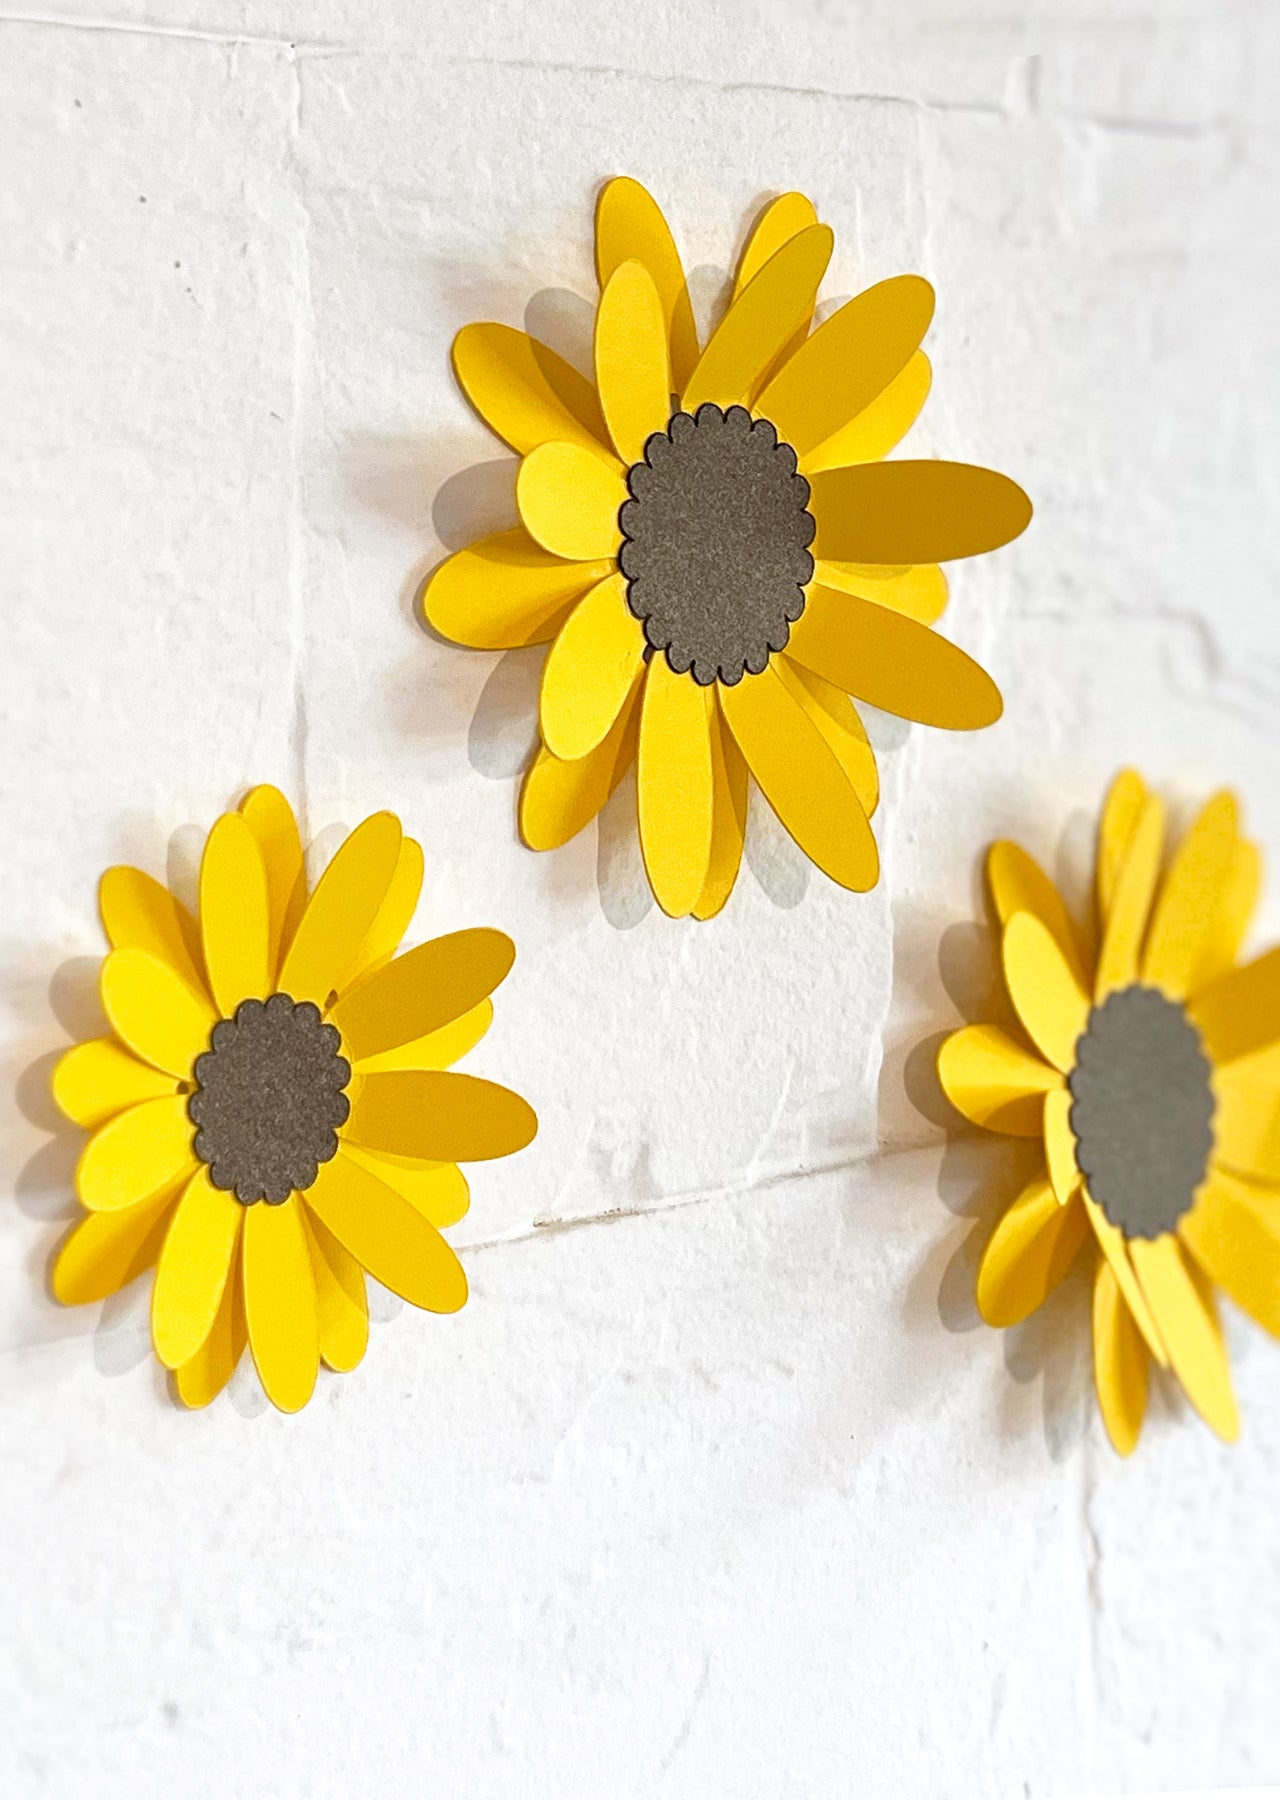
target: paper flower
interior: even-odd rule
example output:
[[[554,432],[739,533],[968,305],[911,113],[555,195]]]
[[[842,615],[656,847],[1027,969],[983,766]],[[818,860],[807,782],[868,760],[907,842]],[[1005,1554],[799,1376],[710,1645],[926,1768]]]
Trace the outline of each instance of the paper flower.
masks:
[[[1041,868],[1012,842],[993,845],[987,863],[991,895],[1002,930],[1002,970],[1023,1035],[984,1023],[950,1035],[938,1056],[942,1086],[965,1117],[996,1132],[1043,1139],[1044,1168],[1001,1218],[983,1256],[978,1277],[978,1308],[991,1325],[1010,1326],[1030,1315],[1060,1281],[1086,1241],[1096,1256],[1093,1291],[1093,1347],[1097,1392],[1111,1441],[1123,1455],[1134,1449],[1144,1417],[1149,1357],[1173,1371],[1193,1406],[1224,1440],[1238,1436],[1238,1415],[1212,1289],[1216,1285],[1272,1333],[1280,1336],[1280,949],[1236,967],[1260,883],[1260,853],[1239,832],[1236,800],[1227,792],[1211,798],[1161,874],[1165,830],[1161,803],[1131,771],[1112,786],[1101,823],[1097,869],[1101,940],[1095,955]]]
[[[319,1362],[345,1372],[360,1362],[368,1338],[364,1272],[430,1312],[455,1312],[467,1299],[465,1272],[440,1232],[466,1212],[469,1191],[458,1162],[509,1155],[532,1140],[537,1122],[526,1101],[499,1085],[446,1070],[481,1039],[493,1015],[489,995],[510,970],[515,949],[501,931],[463,930],[394,956],[422,888],[423,854],[389,811],[370,816],[343,842],[309,897],[297,822],[278,790],[260,786],[212,828],[201,857],[198,922],[160,883],[136,868],[114,867],[102,878],[99,907],[112,950],[101,965],[100,996],[114,1035],[76,1045],[57,1063],[52,1090],[64,1114],[93,1133],[77,1165],[77,1192],[89,1216],[75,1227],[55,1260],[53,1291],[67,1305],[102,1299],[155,1263],[151,1321],[154,1347],[188,1406],[206,1405],[229,1380],[247,1340],[266,1393],[280,1410],[296,1411],[311,1397]]]
[[[741,861],[749,773],[799,846],[840,885],[862,891],[876,884],[879,856],[869,820],[879,798],[876,764],[850,696],[927,725],[969,729],[992,724],[1002,709],[996,685],[967,655],[930,629],[947,599],[940,562],[996,549],[1026,528],[1031,506],[1016,484],[986,469],[939,461],[881,461],[915,421],[930,386],[930,365],[919,347],[933,314],[933,289],[919,276],[900,276],[867,289],[809,333],[834,236],[802,195],[788,194],[767,207],[743,251],[728,311],[700,348],[679,255],[657,203],[633,180],[617,179],[602,190],[595,226],[600,295],[594,334],[595,386],[546,346],[502,324],[470,324],[457,335],[453,356],[458,379],[479,416],[523,458],[515,490],[522,526],[472,544],[437,569],[424,601],[431,625],[457,643],[491,650],[551,642],[540,689],[541,745],[525,777],[520,810],[522,837],[535,850],[563,845],[596,815],[632,761],[638,758],[638,822],[644,861],[655,896],[666,913],[710,918],[726,903]]]

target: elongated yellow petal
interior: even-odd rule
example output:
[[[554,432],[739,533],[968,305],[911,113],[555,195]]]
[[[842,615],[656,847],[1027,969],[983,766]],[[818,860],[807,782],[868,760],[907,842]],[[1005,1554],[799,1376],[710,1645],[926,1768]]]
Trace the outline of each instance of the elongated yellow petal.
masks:
[[[520,798],[520,830],[525,843],[533,850],[553,849],[567,842],[595,818],[617,786],[636,755],[643,676],[639,676],[611,732],[596,749],[580,760],[565,762],[540,747],[526,774]]]
[[[1206,941],[1212,932],[1215,911],[1229,876],[1238,839],[1239,808],[1233,794],[1223,791],[1209,801],[1179,846],[1163,882],[1153,911],[1142,966],[1142,979],[1177,1000],[1184,997],[1200,963]]]
[[[306,903],[306,883],[302,844],[295,815],[285,796],[276,787],[262,784],[249,791],[239,809],[258,846],[266,875],[269,898],[269,964],[273,986],[280,967],[283,950],[292,937]]]
[[[152,1299],[151,1326],[156,1355],[167,1368],[177,1369],[197,1354],[213,1328],[234,1259],[246,1210],[231,1194],[215,1190],[203,1165],[191,1178],[174,1213],[160,1253]]]
[[[214,1001],[223,1016],[231,1017],[240,1001],[246,998],[266,999],[273,990],[270,907],[266,871],[256,838],[239,812],[225,814],[215,823],[206,842],[200,873],[200,920],[206,970]]]
[[[1229,1295],[1232,1300],[1272,1334],[1280,1338],[1280,1194],[1264,1192],[1222,1170],[1213,1170],[1199,1191],[1193,1209],[1178,1222],[1178,1234],[1206,1275]]]
[[[1046,1164],[1050,1180],[1060,1205],[1067,1206],[1077,1193],[1082,1179],[1077,1160],[1075,1136],[1070,1123],[1072,1100],[1070,1092],[1064,1087],[1045,1095],[1043,1124]]]
[[[645,642],[642,627],[627,605],[625,579],[616,572],[593,588],[570,614],[555,641],[544,665],[540,699],[540,724],[543,740],[553,755],[570,762],[587,755],[609,735],[627,701],[643,664]]]
[[[345,1140],[342,1149],[343,1157],[360,1165],[396,1191],[438,1229],[444,1229],[458,1222],[467,1212],[470,1200],[469,1187],[465,1176],[457,1164],[433,1162],[393,1156],[369,1150]]]
[[[559,557],[580,562],[615,557],[622,541],[617,516],[629,497],[621,464],[572,444],[556,441],[543,444],[524,459],[517,478],[517,501],[522,521],[532,537],[546,550]]]
[[[819,557],[851,562],[913,565],[947,561],[991,551],[1017,538],[1031,521],[1031,503],[1023,491],[1007,477],[985,468],[951,462],[902,460],[817,471],[812,474],[810,508],[818,523],[812,552]]]
[[[1136,770],[1126,769],[1118,773],[1109,790],[1100,820],[1097,861],[1097,877],[1099,912],[1104,925],[1113,905],[1119,875],[1148,795],[1146,784]]]
[[[879,778],[874,754],[861,721],[849,696],[819,675],[784,655],[778,658],[775,665],[782,683],[816,724],[841,763],[868,818],[874,815],[879,801]]]
[[[809,590],[805,611],[791,629],[786,653],[856,698],[917,722],[952,729],[977,729],[993,723],[1001,716],[1002,702],[998,689],[984,670],[955,645],[914,620],[861,597],[815,586]]]
[[[795,235],[782,245],[736,297],[709,341],[682,395],[682,408],[691,413],[707,401],[725,407],[745,401],[755,382],[812,312],[815,295],[830,260],[834,239],[829,226],[813,225]]]
[[[573,606],[612,569],[608,557],[586,562],[569,562],[542,549],[522,526],[480,540],[446,559],[432,574],[423,598],[425,616],[435,630],[453,642],[480,649],[511,649],[549,641],[554,637]]]
[[[915,275],[904,275],[883,281],[853,298],[814,331],[759,394],[754,409],[772,421],[781,436],[803,458],[871,404],[905,368],[927,330],[933,314],[934,296],[930,283]]]
[[[1207,985],[1234,967],[1242,950],[1261,890],[1262,878],[1262,859],[1257,844],[1237,838],[1228,870],[1201,947],[1200,957],[1190,983],[1192,992]]]
[[[95,1133],[83,1150],[76,1172],[76,1190],[83,1205],[91,1211],[107,1212],[120,1210],[167,1191],[194,1167],[193,1131],[184,1094],[147,1101],[115,1116]]]
[[[1095,999],[1100,1002],[1111,992],[1134,983],[1138,977],[1142,946],[1160,867],[1164,827],[1163,807],[1158,797],[1150,794],[1144,801],[1118,870],[1107,915],[1095,979]]]
[[[346,988],[385,963],[394,955],[416,912],[423,880],[424,862],[422,847],[415,839],[403,837],[392,881],[344,981]]]
[[[322,1167],[316,1183],[308,1193],[308,1206],[363,1268],[384,1285],[410,1303],[438,1314],[458,1311],[467,1299],[467,1280],[455,1253],[421,1211],[382,1179],[340,1150],[338,1157]]]
[[[241,1262],[238,1245],[212,1329],[198,1352],[175,1372],[175,1383],[180,1399],[189,1409],[200,1409],[211,1403],[224,1389],[234,1373],[247,1342]]]
[[[243,1252],[244,1297],[249,1344],[261,1383],[269,1399],[281,1412],[294,1413],[306,1405],[315,1387],[319,1358],[316,1286],[299,1199],[295,1195],[281,1205],[255,1204],[245,1209]]]
[[[345,1133],[355,1143],[396,1155],[440,1162],[487,1160],[512,1154],[531,1142],[537,1131],[537,1117],[524,1098],[495,1083],[461,1073],[437,1071],[397,1071],[364,1077],[355,1093]]]
[[[993,1024],[974,1024],[952,1033],[938,1049],[939,1080],[949,1100],[966,1118],[987,1129],[1010,1135],[1033,1137],[1043,1133],[1045,1095],[1061,1088],[1062,1075]]]
[[[1216,1108],[1213,1121],[1215,1159],[1241,1176],[1280,1186],[1280,1090],[1273,1081],[1249,1077],[1248,1066],[1237,1064],[1218,1070],[1215,1082]]]
[[[908,433],[924,406],[931,387],[932,369],[925,352],[918,349],[888,387],[859,413],[803,458],[802,470],[807,476],[821,471],[877,461],[889,454]]]
[[[1082,1203],[1078,1198],[1067,1208],[1060,1206],[1050,1184],[1041,1178],[1033,1181],[1002,1216],[982,1256],[977,1279],[977,1304],[982,1317],[991,1326],[1008,1327],[1021,1322],[1036,1310],[1066,1275],[1084,1239],[1088,1227]]]
[[[948,596],[948,584],[943,570],[937,564],[901,569],[882,569],[867,565],[821,561],[816,563],[815,578],[817,585],[837,592],[855,594],[901,613],[923,625],[932,625],[945,612]]]
[[[1176,1236],[1167,1234],[1153,1239],[1133,1238],[1129,1246],[1133,1263],[1167,1349],[1171,1365],[1191,1403],[1216,1433],[1229,1443],[1239,1436],[1239,1419],[1226,1350],[1210,1296],[1191,1278]]]
[[[56,1298],[65,1305],[79,1305],[101,1300],[114,1293],[156,1262],[168,1224],[169,1213],[179,1192],[173,1187],[120,1211],[92,1213],[80,1221],[62,1243],[52,1269],[52,1287]]]
[[[633,259],[645,265],[657,288],[666,322],[674,387],[678,391],[688,380],[699,357],[696,327],[682,264],[666,220],[653,197],[637,182],[624,176],[609,181],[601,191],[596,212],[596,270],[602,291],[620,265]]]
[[[480,1004],[510,972],[516,949],[507,934],[488,928],[469,928],[421,944],[380,968],[345,993],[328,1015],[342,1034],[345,1052],[354,1063],[419,1039],[462,1017]]]
[[[349,1372],[361,1362],[368,1343],[368,1308],[364,1273],[359,1264],[315,1214],[302,1209],[316,1290],[317,1335],[320,1355],[326,1366],[338,1372]]]
[[[1058,944],[1083,990],[1088,984],[1077,932],[1057,889],[1037,862],[1022,847],[1004,839],[992,845],[988,851],[986,873],[995,913],[1003,927],[1016,912],[1029,912],[1041,920]]]
[[[686,916],[697,903],[708,875],[713,831],[713,773],[710,728],[711,709],[715,702],[713,687],[701,687],[688,675],[675,675],[661,653],[651,659],[645,683],[640,729],[638,775],[638,815],[641,847],[650,884],[662,910],[672,917]]]
[[[103,1038],[79,1043],[67,1051],[55,1066],[51,1087],[56,1104],[69,1119],[88,1130],[96,1127],[119,1112],[148,1099],[158,1098],[176,1093],[176,1079],[140,1061],[113,1039]]]
[[[452,358],[457,379],[478,414],[500,438],[522,455],[551,440],[578,444],[587,450],[598,449],[608,438],[595,391],[585,378],[553,350],[519,330],[495,322],[465,325],[454,340]]]
[[[1113,1268],[1105,1257],[1099,1257],[1094,1282],[1092,1312],[1093,1352],[1095,1383],[1103,1419],[1112,1445],[1121,1456],[1130,1456],[1137,1443],[1145,1414],[1147,1390],[1148,1349],[1120,1290]]]
[[[1076,1042],[1085,1028],[1089,1011],[1089,999],[1051,930],[1034,913],[1016,912],[1005,927],[1002,952],[1005,976],[1011,998],[1020,1019],[1035,1044],[1054,1067],[1066,1072],[1074,1066]]]
[[[207,1048],[217,1016],[206,997],[188,985],[168,963],[141,949],[123,949],[111,952],[101,965],[100,986],[104,1010],[118,1037],[148,1063],[178,1078],[189,1077],[195,1058]]]
[[[360,1074],[407,1069],[446,1069],[466,1054],[485,1036],[493,1017],[493,1004],[487,998],[460,1018],[437,1030],[395,1048],[361,1060],[356,1066]]]
[[[710,720],[713,784],[713,813],[711,850],[706,878],[692,915],[700,920],[709,920],[721,911],[734,887],[739,871],[745,838],[748,800],[748,773],[745,761],[716,704],[711,709]]]
[[[1265,1049],[1280,1041],[1280,947],[1225,974],[1191,997],[1187,1008],[1203,1037],[1206,1049],[1215,1064],[1222,1066]]]
[[[114,949],[141,949],[167,964],[187,984],[199,990],[204,985],[198,930],[190,912],[160,883],[140,869],[118,866],[106,870],[99,883],[99,910],[108,939]]]
[[[309,1000],[324,1008],[331,993],[342,988],[396,875],[402,840],[401,826],[394,814],[385,811],[367,818],[346,838],[323,873],[309,901],[286,953],[280,975],[280,988],[298,1001]]]
[[[1130,1260],[1128,1244],[1122,1233],[1109,1222],[1084,1185],[1080,1190],[1086,1213],[1102,1251],[1111,1268],[1129,1311],[1149,1350],[1162,1367],[1169,1367],[1169,1359],[1153,1314]]]
[[[642,261],[624,261],[608,278],[597,310],[594,340],[596,377],[602,408],[614,446],[625,465],[641,461],[648,436],[665,428],[671,411],[672,380],[664,310],[655,282]]]
[[[737,297],[772,256],[786,243],[801,232],[818,223],[817,214],[812,202],[803,194],[795,191],[780,195],[766,205],[754,224],[745,245],[736,270],[733,297]]]
[[[737,686],[720,688],[722,711],[751,771],[783,826],[804,852],[836,883],[858,892],[873,888],[879,873],[878,851],[867,815],[841,759],[836,755],[822,729],[792,697],[773,662],[759,675],[746,675]]]

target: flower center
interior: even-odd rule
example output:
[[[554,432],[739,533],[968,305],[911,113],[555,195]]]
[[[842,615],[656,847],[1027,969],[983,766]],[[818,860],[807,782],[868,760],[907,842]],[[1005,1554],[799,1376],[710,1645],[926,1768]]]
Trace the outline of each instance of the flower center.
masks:
[[[1113,993],[1092,1011],[1076,1049],[1076,1065],[1068,1080],[1073,1102],[1069,1119],[1077,1142],[1077,1160],[1095,1202],[1126,1237],[1152,1238],[1172,1230],[1190,1207],[1205,1176],[1214,1141],[1212,1071],[1199,1036],[1183,1008],[1153,988],[1135,985]]]
[[[188,1102],[188,1115],[196,1126],[195,1153],[208,1166],[210,1183],[248,1205],[260,1200],[281,1205],[294,1190],[305,1191],[316,1179],[319,1165],[336,1155],[336,1127],[345,1122],[351,1106],[344,1090],[351,1079],[351,1065],[340,1054],[340,1034],[334,1026],[323,1023],[319,1009],[311,1002],[298,1003],[282,992],[266,1000],[245,999],[230,1019],[223,1019],[212,1029],[210,1049],[195,1060],[196,1087]]]
[[[628,602],[653,650],[665,652],[670,668],[706,686],[717,679],[735,685],[745,672],[763,673],[771,653],[782,650],[805,606],[805,586],[813,577],[814,561],[809,549],[817,527],[808,509],[810,485],[797,471],[797,456],[765,418],[753,418],[745,407],[704,403],[695,414],[676,412],[667,429],[648,438],[644,459],[627,474],[631,499],[622,506],[619,521],[624,540],[618,563],[628,582]]]

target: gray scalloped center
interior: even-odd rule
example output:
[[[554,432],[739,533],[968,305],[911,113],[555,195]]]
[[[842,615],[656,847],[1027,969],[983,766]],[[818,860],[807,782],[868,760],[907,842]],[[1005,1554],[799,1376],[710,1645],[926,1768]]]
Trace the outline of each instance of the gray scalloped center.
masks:
[[[1073,1100],[1069,1119],[1077,1144],[1077,1159],[1093,1200],[1127,1237],[1153,1238],[1170,1231],[1190,1208],[1205,1176],[1214,1144],[1212,1070],[1198,1033],[1182,1007],[1154,988],[1135,985],[1113,993],[1091,1013],[1076,1050],[1076,1064],[1068,1083]]]
[[[648,438],[644,459],[628,472],[629,499],[619,511],[624,540],[618,563],[628,582],[628,603],[653,650],[664,652],[671,668],[705,686],[718,679],[732,686],[747,672],[762,673],[771,654],[785,648],[792,623],[800,617],[815,564],[809,549],[816,532],[808,482],[797,471],[797,456],[765,418],[753,418],[745,407],[704,403],[695,414],[676,412],[667,429]]]

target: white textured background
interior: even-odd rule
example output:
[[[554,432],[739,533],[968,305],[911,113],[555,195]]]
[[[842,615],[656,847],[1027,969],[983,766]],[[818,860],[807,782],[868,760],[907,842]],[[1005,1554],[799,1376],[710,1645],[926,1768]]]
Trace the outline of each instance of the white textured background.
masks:
[[[1163,1393],[1132,1464],[1109,1453],[1092,1402],[1083,1286],[1006,1338],[977,1326],[971,1296],[976,1247],[1021,1174],[996,1141],[948,1135],[926,1076],[936,1036],[980,1004],[989,966],[976,869],[986,839],[1006,832],[1078,876],[1105,781],[1129,759],[1185,803],[1232,779],[1278,868],[1280,265],[1275,228],[1280,21],[1267,0],[1014,6],[1007,0],[810,0],[781,12],[620,0],[286,5],[282,0],[101,0],[0,23],[2,562],[0,929],[0,1787],[7,1796],[460,1796],[464,1800],[821,1800],[848,1795],[1032,1796],[1280,1776],[1280,1350],[1233,1317],[1246,1438],[1229,1454]],[[861,899],[835,890],[757,815],[739,891],[718,923],[672,925],[645,904],[625,793],[582,840],[552,858],[525,852],[512,824],[539,660],[450,651],[413,622],[421,574],[509,506],[512,464],[470,417],[447,372],[452,332],[475,316],[525,322],[576,354],[589,327],[591,203],[612,172],[643,178],[668,207],[705,308],[764,197],[801,186],[838,230],[829,296],[914,268],[939,287],[934,394],[913,445],[1011,472],[1037,500],[1036,524],[1012,550],[957,570],[945,628],[992,667],[1008,698],[1001,726],[962,740],[884,722],[883,885]],[[123,858],[162,872],[249,782],[285,786],[316,833],[392,804],[428,848],[418,936],[485,921],[512,931],[521,953],[475,1067],[535,1099],[543,1131],[527,1155],[477,1170],[461,1243],[474,1299],[445,1323],[381,1298],[367,1361],[291,1421],[265,1410],[248,1368],[207,1415],[176,1410],[146,1350],[146,1281],[102,1309],[69,1315],[45,1297],[46,1261],[66,1219],[75,1139],[56,1134],[43,1088],[52,1052],[91,1026],[97,872]]]

